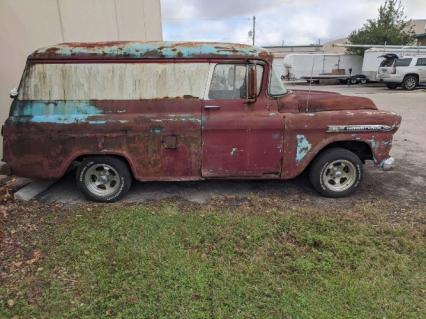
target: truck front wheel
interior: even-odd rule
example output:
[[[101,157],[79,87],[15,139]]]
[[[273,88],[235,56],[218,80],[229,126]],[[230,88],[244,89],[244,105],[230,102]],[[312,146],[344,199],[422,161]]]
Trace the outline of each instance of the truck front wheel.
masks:
[[[325,151],[318,156],[311,165],[309,175],[310,181],[313,187],[322,195],[326,197],[338,198],[347,196],[353,193],[358,187],[362,179],[363,173],[363,165],[361,160],[355,153],[343,148],[333,148]]]
[[[105,156],[101,156],[97,157],[88,157],[79,166],[76,177],[78,187],[88,199],[98,202],[115,202],[124,196],[130,188],[132,182],[132,178],[129,170],[125,162],[118,158]]]

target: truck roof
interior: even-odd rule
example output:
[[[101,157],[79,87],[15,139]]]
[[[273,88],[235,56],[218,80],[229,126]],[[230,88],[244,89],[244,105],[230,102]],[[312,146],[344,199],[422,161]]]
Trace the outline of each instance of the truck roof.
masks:
[[[270,57],[270,53],[265,49],[253,46],[241,44],[216,42],[156,42],[118,41],[116,42],[67,43],[64,43],[39,49],[29,56],[27,60],[50,60],[83,59],[98,60],[117,59],[121,58],[126,59],[145,59],[174,58],[251,58],[263,58]]]
[[[417,55],[403,55],[399,56],[399,59],[412,58],[426,58],[426,54],[419,54]]]
[[[382,48],[371,48],[366,50],[365,52],[367,53],[374,52],[374,53],[379,52],[387,53],[388,52],[407,52],[414,53],[418,52],[420,54],[425,54],[426,50],[426,47],[422,47],[416,48],[412,47],[406,48],[396,48],[388,47],[384,47]]]

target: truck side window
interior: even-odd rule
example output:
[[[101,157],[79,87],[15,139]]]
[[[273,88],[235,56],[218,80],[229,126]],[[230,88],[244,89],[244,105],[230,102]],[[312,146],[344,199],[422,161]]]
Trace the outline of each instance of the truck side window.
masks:
[[[257,78],[257,95],[259,95],[261,90],[262,83],[263,77],[264,68],[263,66],[258,64],[257,66],[256,64]]]
[[[24,75],[24,80],[20,89],[19,100],[37,100],[41,101],[68,100],[135,100],[146,99],[179,98],[190,96],[194,98],[204,97],[211,66],[208,62],[203,63],[75,63],[46,63],[40,63],[29,65]]]
[[[246,83],[247,71],[247,66],[239,64],[219,64],[215,66],[215,67],[210,86],[209,93],[209,99],[245,99],[247,95],[247,87]]]
[[[398,67],[405,67],[410,66],[412,59],[413,58],[403,58],[401,59],[397,59],[395,63],[395,66]]]
[[[418,58],[416,65],[417,66],[426,66],[426,58]]]

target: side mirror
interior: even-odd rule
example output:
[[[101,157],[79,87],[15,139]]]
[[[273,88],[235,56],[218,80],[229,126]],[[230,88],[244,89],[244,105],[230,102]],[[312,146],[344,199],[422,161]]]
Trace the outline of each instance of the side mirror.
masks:
[[[9,97],[13,99],[16,98],[18,95],[18,90],[15,88],[11,90],[9,94],[11,96]]]
[[[248,88],[247,97],[249,101],[255,101],[257,97],[257,90],[258,92],[257,83],[257,72],[256,67],[255,65],[251,65],[249,66],[248,75]]]

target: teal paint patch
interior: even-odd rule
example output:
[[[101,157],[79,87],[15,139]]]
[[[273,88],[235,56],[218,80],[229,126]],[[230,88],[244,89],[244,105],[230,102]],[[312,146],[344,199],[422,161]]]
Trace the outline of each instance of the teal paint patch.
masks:
[[[253,46],[237,44],[223,43],[196,43],[174,42],[112,42],[108,43],[94,43],[89,45],[82,43],[75,43],[61,44],[56,46],[39,49],[29,57],[33,59],[49,57],[95,56],[112,57],[120,56],[134,58],[188,58],[206,55],[207,56],[242,56],[257,57],[262,53],[268,53],[264,49]]]
[[[373,150],[375,150],[377,147],[378,146],[376,141],[375,139],[372,139],[365,141],[368,142]]]
[[[311,149],[312,146],[304,135],[297,135],[297,144],[296,157],[296,161],[298,162],[302,161]]]
[[[15,101],[12,113],[11,120],[17,122],[49,123],[62,124],[69,124],[87,121],[89,117],[103,114],[103,111],[95,106],[91,105],[89,101]],[[92,124],[105,124],[105,121],[88,121]]]
[[[366,140],[366,141],[370,146],[372,150],[373,160],[374,163],[376,164],[380,164],[377,159],[375,155],[376,153],[375,154],[378,145],[377,141],[374,139],[368,139],[370,140]]]
[[[89,124],[102,125],[107,123],[107,121],[97,120],[99,121],[90,121],[88,122]]]
[[[151,128],[150,131],[150,133],[156,135],[161,134],[162,130],[162,128]]]

